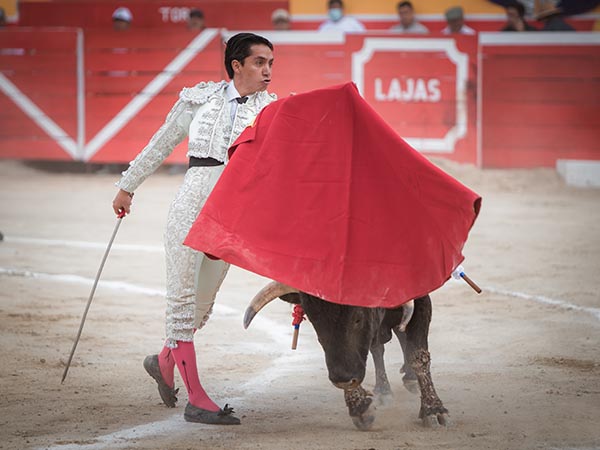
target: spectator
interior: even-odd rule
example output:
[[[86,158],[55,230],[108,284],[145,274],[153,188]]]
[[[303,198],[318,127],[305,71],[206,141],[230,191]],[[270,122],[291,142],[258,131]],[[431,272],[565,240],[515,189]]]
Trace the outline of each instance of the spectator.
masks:
[[[113,12],[112,17],[113,25],[113,29],[119,31],[124,31],[129,29],[133,18],[131,11],[126,7],[119,7]]]
[[[556,0],[536,0],[535,7],[536,19],[544,24],[541,31],[574,31],[576,30],[563,19],[563,10],[556,6]]]
[[[187,29],[192,31],[196,31],[198,32],[202,31],[206,28],[205,23],[205,18],[204,14],[202,10],[196,8],[192,8],[189,12],[188,17],[186,24]]]
[[[409,1],[400,1],[396,7],[399,18],[399,22],[390,28],[390,30],[401,33],[424,34],[430,32],[427,28],[415,19],[414,9],[412,3]]]
[[[524,18],[525,14],[525,8],[523,4],[516,0],[511,1],[505,5],[505,10],[507,18],[507,23],[501,31],[537,31],[537,29],[526,22]]]
[[[273,11],[271,18],[272,25],[274,30],[283,31],[291,29],[290,22],[290,17],[289,12],[285,9],[281,8]]]
[[[0,9],[0,27],[2,27],[6,26],[6,15],[5,11],[1,6]]]
[[[364,25],[354,17],[344,15],[344,6],[342,0],[328,0],[328,19],[319,26],[318,31],[332,31],[355,32],[363,32],[367,30]]]
[[[447,22],[447,26],[441,31],[444,34],[458,34],[471,35],[475,34],[475,30],[464,24],[464,13],[462,7],[457,6],[447,9],[445,13],[445,17]]]

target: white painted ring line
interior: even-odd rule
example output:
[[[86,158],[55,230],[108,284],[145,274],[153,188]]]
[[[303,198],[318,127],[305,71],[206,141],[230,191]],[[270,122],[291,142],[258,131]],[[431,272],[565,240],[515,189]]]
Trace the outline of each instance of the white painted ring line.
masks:
[[[131,445],[131,441],[161,434],[172,433],[180,429],[181,423],[181,418],[179,412],[163,420],[136,426],[94,438],[96,442],[89,444],[73,444],[57,445],[43,448],[62,450],[77,450],[84,449],[91,450],[127,448]],[[261,373],[247,381],[241,388],[262,392],[261,387],[270,386],[264,380],[274,380],[290,372],[290,368],[300,361],[312,357],[308,354],[298,354],[290,355],[282,353],[272,361],[271,365]],[[582,307],[559,300],[541,296],[537,296],[485,287],[484,291],[535,301],[539,303],[557,306],[566,309],[590,313],[600,321],[600,309]],[[67,274],[47,274],[0,267],[0,275],[18,276],[58,282],[78,283],[91,284],[94,280],[80,276]],[[164,292],[156,289],[148,288],[124,282],[103,281],[104,287],[155,296],[163,296]],[[265,317],[254,326],[259,327],[278,343],[287,338],[287,332],[282,334],[283,326]],[[217,304],[214,306],[222,311],[241,313],[237,309]],[[243,405],[243,398],[236,398],[231,400]]]
[[[591,315],[595,318],[600,321],[600,308],[588,307],[573,304],[563,300],[537,295],[532,295],[515,291],[500,289],[490,286],[482,286],[483,291],[494,293],[505,296],[513,297],[536,302],[542,304],[556,306],[562,309],[586,313]],[[0,267],[0,274],[16,276],[21,276],[59,282],[66,282],[84,284],[89,284],[94,283],[92,279],[87,278],[71,274],[55,274],[39,273],[16,269],[6,268]],[[102,280],[103,287],[142,294],[164,296],[164,291],[144,287],[125,282]],[[238,311],[225,306],[221,306],[217,303],[215,307],[228,309],[228,313],[237,313]],[[461,283],[452,279],[448,282]]]

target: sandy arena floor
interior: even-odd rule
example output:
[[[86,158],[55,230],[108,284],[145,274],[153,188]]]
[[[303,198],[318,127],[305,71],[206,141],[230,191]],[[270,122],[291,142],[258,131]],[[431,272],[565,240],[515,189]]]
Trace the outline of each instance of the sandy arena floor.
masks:
[[[219,404],[231,403],[242,420],[242,426],[226,428],[186,423],[182,417],[187,395],[182,391],[177,409],[162,407],[154,384],[141,365],[144,355],[158,351],[163,341],[164,279],[162,232],[168,205],[182,177],[164,170],[152,176],[136,194],[134,212],[124,220],[107,263],[67,380],[61,386],[60,379],[103,253],[116,221],[110,208],[116,175],[52,173],[7,160],[0,164],[0,230],[5,236],[0,245],[0,449],[346,449],[350,450],[421,449],[600,449],[600,189],[567,188],[553,170],[515,171],[483,171],[444,162],[438,164],[484,197],[482,211],[465,249],[465,270],[485,289],[479,296],[464,283],[451,281],[433,294],[434,314],[430,337],[433,381],[455,424],[451,429],[433,430],[423,428],[417,418],[419,400],[402,387],[400,372],[402,356],[398,344],[387,345],[386,362],[395,393],[393,405],[379,408],[374,431],[358,432],[349,420],[342,393],[328,382],[323,355],[310,324],[303,323],[298,350],[290,350],[292,332],[290,307],[282,302],[270,304],[246,331],[241,324],[247,302],[267,280],[238,269],[232,269],[219,295],[217,308],[208,326],[195,336],[203,384]],[[371,364],[364,384],[371,388],[375,380]]]

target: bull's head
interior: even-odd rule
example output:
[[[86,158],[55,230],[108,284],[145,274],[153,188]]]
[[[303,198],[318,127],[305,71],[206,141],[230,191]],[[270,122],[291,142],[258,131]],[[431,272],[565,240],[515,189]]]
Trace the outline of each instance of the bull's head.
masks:
[[[300,304],[314,327],[319,341],[324,350],[329,379],[336,387],[344,389],[346,401],[353,419],[360,418],[355,423],[360,429],[369,428],[374,417],[371,413],[367,413],[371,402],[366,391],[361,387],[365,374],[367,357],[372,343],[378,336],[378,331],[385,312],[380,308],[370,308],[336,304],[296,290],[280,283],[272,282],[260,291],[253,299],[246,311],[244,319],[244,327],[247,328],[256,314],[268,303],[278,297],[288,302]],[[403,320],[401,326],[405,327],[412,315],[413,307],[412,302],[403,306]]]

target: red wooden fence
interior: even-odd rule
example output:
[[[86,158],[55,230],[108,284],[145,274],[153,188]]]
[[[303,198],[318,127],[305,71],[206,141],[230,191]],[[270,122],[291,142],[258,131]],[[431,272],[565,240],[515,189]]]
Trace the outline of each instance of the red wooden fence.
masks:
[[[263,32],[275,45],[274,81],[270,90],[282,96],[354,80],[366,100],[397,132],[423,153],[488,167],[518,167],[553,166],[557,158],[599,159],[600,75],[600,36],[592,33],[482,33],[477,36],[450,37],[439,35],[405,37],[381,33],[349,35],[309,32]],[[0,31],[0,157],[27,159],[74,159],[97,162],[130,161],[160,125],[181,88],[203,80],[224,78],[222,39],[233,32],[210,29],[198,35],[182,30],[153,29],[121,33],[104,29],[14,28]],[[184,144],[170,157],[169,162],[185,160]]]

